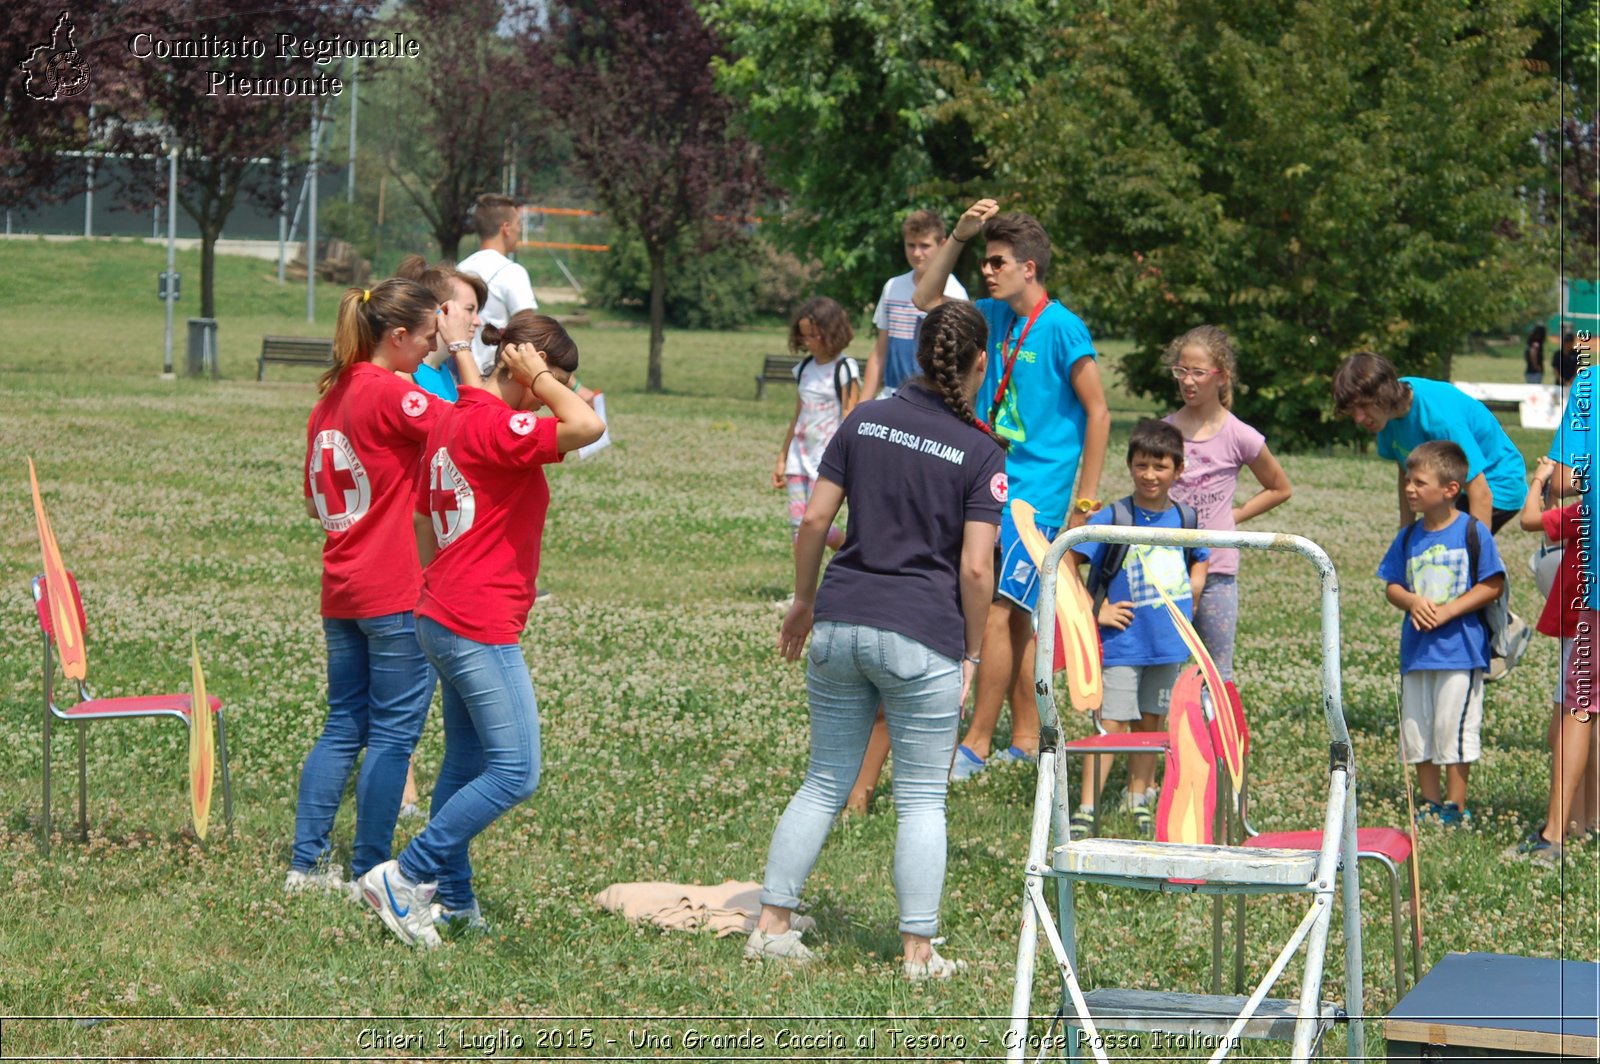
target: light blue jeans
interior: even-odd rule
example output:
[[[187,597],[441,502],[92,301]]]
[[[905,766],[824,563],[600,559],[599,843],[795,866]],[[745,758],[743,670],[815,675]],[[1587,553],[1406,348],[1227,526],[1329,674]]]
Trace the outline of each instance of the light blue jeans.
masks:
[[[468,844],[500,815],[532,795],[539,781],[541,756],[539,715],[534,690],[519,644],[487,645],[457,635],[428,617],[417,620],[418,641],[441,678],[445,755],[432,795],[429,824],[398,857],[400,870],[413,883],[438,882],[438,899],[446,910],[469,909],[475,901]]]
[[[324,730],[305,761],[300,778],[291,867],[308,872],[331,854],[331,831],[356,757],[367,750],[356,783],[356,827],[351,861],[353,874],[358,877],[374,866],[388,860],[411,754],[421,734],[436,678],[417,641],[413,615],[410,611],[365,619],[323,619],[328,658],[327,673],[329,711]]]
[[[879,704],[883,706],[893,754],[893,796],[898,822],[893,875],[903,933],[935,936],[946,865],[945,797],[959,719],[960,663],[900,633],[868,626],[824,621],[815,625],[808,656],[811,752],[806,777],[780,819],[769,849],[761,899],[764,904],[794,909],[833,822],[859,773]]]

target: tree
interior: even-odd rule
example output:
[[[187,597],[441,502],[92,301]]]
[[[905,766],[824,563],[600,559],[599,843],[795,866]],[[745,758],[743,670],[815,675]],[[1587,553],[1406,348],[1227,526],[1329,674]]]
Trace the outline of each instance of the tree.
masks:
[[[1539,33],[1529,63],[1553,85],[1556,106],[1549,111],[1537,139],[1547,172],[1543,202],[1539,204],[1540,214],[1560,229],[1562,274],[1569,276],[1600,278],[1600,127],[1600,4],[1593,0],[1564,0],[1559,4],[1540,4],[1531,11],[1529,22]]]
[[[898,222],[915,208],[943,211],[948,222],[987,186],[991,166],[986,129],[971,124],[969,111],[948,107],[947,77],[974,77],[995,106],[1003,110],[1040,74],[1051,43],[1047,31],[1059,22],[1063,5],[1052,0],[996,0],[981,4],[949,4],[931,0],[707,0],[701,5],[714,29],[725,37],[733,57],[718,63],[720,85],[740,102],[742,128],[760,144],[770,178],[784,193],[784,209],[772,227],[788,244],[820,263],[847,305],[875,298],[884,277],[903,271]]]
[[[989,160],[1017,203],[1038,213],[1058,246],[1051,287],[1088,312],[1095,325],[1129,335],[1138,346],[1123,368],[1134,390],[1170,402],[1173,385],[1157,363],[1164,343],[1197,323],[1221,323],[1239,339],[1242,366],[1238,414],[1290,447],[1355,435],[1352,427],[1333,419],[1327,381],[1342,355],[1371,346],[1409,373],[1448,377],[1450,357],[1468,331],[1505,321],[1549,279],[1535,268],[1544,246],[1539,229],[1524,226],[1523,188],[1538,166],[1529,143],[1549,94],[1523,62],[1532,34],[1518,27],[1516,0],[1280,1],[1243,9],[1229,3],[1152,0],[1084,14],[1061,33],[1052,75],[1006,112],[967,85],[959,93],[996,133]]]
[[[0,204],[12,209],[52,199],[69,192],[75,178],[81,178],[83,162],[57,153],[83,149],[87,144],[88,112],[97,84],[102,90],[115,78],[123,49],[121,40],[101,32],[111,5],[105,0],[74,3],[71,14],[52,8],[35,7],[30,17],[18,12],[0,20]]]
[[[555,0],[539,78],[548,110],[568,132],[575,161],[614,225],[636,236],[643,246],[650,269],[648,391],[661,391],[666,278],[672,247],[684,236],[694,234],[703,248],[716,244],[738,218],[751,214],[762,185],[755,149],[730,130],[732,103],[715,89],[711,63],[722,54],[717,40],[687,0]]]
[[[417,61],[391,67],[374,97],[377,101],[375,120],[387,170],[425,216],[444,259],[456,260],[470,209],[479,194],[500,189],[503,161],[509,151],[526,151],[543,140],[536,96],[526,88],[526,59],[517,51],[527,43],[503,29],[521,27],[528,16],[516,0],[509,5],[503,0],[407,0],[389,26],[427,43]]]
[[[214,275],[215,245],[240,194],[276,207],[279,192],[276,160],[309,140],[310,112],[306,99],[325,105],[333,93],[335,69],[300,54],[282,59],[276,46],[281,33],[303,40],[360,37],[371,6],[362,0],[333,7],[316,0],[277,0],[269,9],[239,8],[228,0],[130,0],[109,28],[125,43],[144,33],[154,40],[191,34],[212,36],[221,41],[260,41],[262,54],[200,59],[141,58],[130,44],[120,80],[96,98],[97,122],[105,121],[99,145],[109,151],[164,156],[171,147],[178,151],[180,179],[177,200],[198,226],[202,238],[201,316],[215,317]],[[166,168],[129,167],[126,183],[129,193],[151,199],[165,196]],[[282,86],[293,79],[297,90],[290,95]]]

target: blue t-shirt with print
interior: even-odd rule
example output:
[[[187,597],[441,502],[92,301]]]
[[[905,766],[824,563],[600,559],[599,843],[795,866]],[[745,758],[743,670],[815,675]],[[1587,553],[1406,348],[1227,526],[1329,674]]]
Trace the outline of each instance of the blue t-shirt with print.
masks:
[[[1103,626],[1099,628],[1105,666],[1138,666],[1185,662],[1191,656],[1157,591],[1158,585],[1188,619],[1192,619],[1192,597],[1188,566],[1182,548],[1134,544],[1129,546],[1121,569],[1114,574],[1107,590],[1107,602],[1133,602],[1133,619],[1124,631]],[[1182,528],[1182,517],[1176,505],[1156,514],[1133,505],[1136,528]],[[1103,542],[1090,541],[1073,548],[1088,559],[1091,572],[1108,546]],[[1112,508],[1106,507],[1089,517],[1088,525],[1112,524]],[[1195,562],[1208,560],[1208,548],[1195,548],[1189,552]]]
[[[1014,371],[999,410],[991,417],[996,390],[1005,371],[1001,345],[1011,347],[1027,322],[1027,314],[1017,315],[1005,301],[982,298],[974,304],[986,319],[989,335],[988,367],[974,407],[980,417],[990,421],[996,435],[1010,442],[1006,463],[1011,499],[1022,499],[1036,508],[1038,525],[1064,526],[1075,488],[1086,423],[1086,413],[1071,384],[1071,369],[1079,359],[1097,357],[1089,332],[1079,317],[1056,301],[1051,301],[1033,324],[1016,358]]]
[[[1589,515],[1590,541],[1588,545],[1587,607],[1600,610],[1600,550],[1593,524],[1600,514],[1600,486],[1597,482],[1597,437],[1595,423],[1600,414],[1596,409],[1597,391],[1597,372],[1593,365],[1581,370],[1571,382],[1562,419],[1548,454],[1550,459],[1571,468],[1575,481],[1582,486],[1582,501]]]
[[[1482,473],[1491,492],[1494,509],[1520,511],[1526,492],[1526,468],[1523,458],[1499,422],[1482,402],[1467,395],[1450,383],[1405,376],[1399,379],[1412,388],[1412,404],[1405,415],[1391,420],[1377,435],[1376,454],[1396,461],[1402,468],[1410,452],[1423,442],[1448,440],[1458,444],[1467,457],[1469,481]]]
[[[1396,537],[1378,567],[1377,576],[1387,583],[1397,583],[1441,605],[1469,591],[1471,573],[1466,534],[1469,523],[1478,519],[1457,511],[1449,525],[1437,531],[1430,531],[1419,521],[1414,525],[1408,545],[1404,528]],[[1481,610],[1460,616],[1430,631],[1417,630],[1408,612],[1401,621],[1400,660],[1402,674],[1420,670],[1461,671],[1487,667],[1489,660],[1488,633]],[[1478,521],[1479,556],[1477,571],[1478,582],[1506,573],[1490,529]]]

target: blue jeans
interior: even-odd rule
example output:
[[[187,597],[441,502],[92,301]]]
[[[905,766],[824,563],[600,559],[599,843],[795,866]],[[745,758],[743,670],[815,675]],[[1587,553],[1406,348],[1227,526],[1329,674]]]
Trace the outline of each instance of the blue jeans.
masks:
[[[904,635],[868,626],[824,621],[816,624],[808,654],[811,750],[806,778],[781,817],[769,849],[761,900],[765,904],[794,909],[836,815],[844,806],[860,769],[880,702],[889,728],[894,767],[892,785],[898,823],[893,875],[903,933],[935,936],[946,865],[945,795],[959,723],[960,663]]]
[[[356,782],[357,821],[351,863],[355,877],[389,858],[410,757],[420,736],[436,679],[418,643],[412,613],[403,612],[368,619],[323,619],[328,657],[327,673],[329,713],[321,736],[307,757],[300,778],[291,866],[307,872],[331,854],[330,834],[353,766],[364,747],[367,752]]]
[[[429,824],[398,857],[401,872],[414,883],[438,882],[438,901],[449,910],[469,909],[474,901],[468,843],[503,813],[532,795],[539,781],[541,755],[539,714],[531,679],[519,645],[487,645],[459,636],[428,617],[417,619],[418,641],[441,677],[445,754],[432,796]]]

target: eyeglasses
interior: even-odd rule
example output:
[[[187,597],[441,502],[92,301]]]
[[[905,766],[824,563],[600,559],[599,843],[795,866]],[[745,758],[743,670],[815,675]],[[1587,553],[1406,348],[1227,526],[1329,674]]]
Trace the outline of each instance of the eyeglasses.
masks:
[[[1204,381],[1218,370],[1207,368],[1194,368],[1177,365],[1173,365],[1170,370],[1173,377],[1178,380],[1192,380],[1198,383]]]
[[[992,271],[998,273],[1006,264],[1017,260],[1009,259],[1002,255],[991,255],[981,261],[980,266],[987,267]]]

